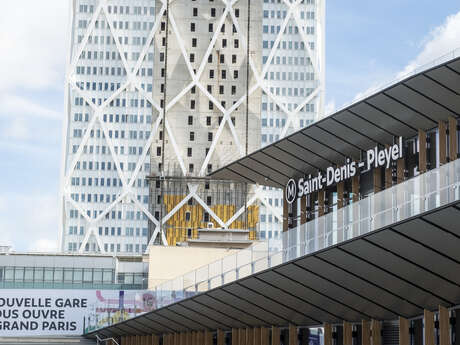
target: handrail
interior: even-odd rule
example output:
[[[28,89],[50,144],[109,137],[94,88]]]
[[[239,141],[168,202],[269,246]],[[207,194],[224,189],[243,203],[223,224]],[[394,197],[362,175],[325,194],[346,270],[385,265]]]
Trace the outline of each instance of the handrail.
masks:
[[[102,339],[97,335],[99,334],[94,335],[96,336],[97,342],[98,345],[101,343],[105,343],[110,340],[111,341],[115,343],[117,345],[121,345],[112,337],[108,338],[104,338]]]

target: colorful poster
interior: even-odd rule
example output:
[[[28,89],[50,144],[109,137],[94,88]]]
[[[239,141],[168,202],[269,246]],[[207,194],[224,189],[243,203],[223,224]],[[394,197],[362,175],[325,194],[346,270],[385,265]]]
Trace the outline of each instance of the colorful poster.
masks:
[[[157,305],[154,292],[146,290],[87,290],[23,289],[0,289],[0,335],[5,336],[29,336],[52,335],[79,335],[135,316],[155,309]]]

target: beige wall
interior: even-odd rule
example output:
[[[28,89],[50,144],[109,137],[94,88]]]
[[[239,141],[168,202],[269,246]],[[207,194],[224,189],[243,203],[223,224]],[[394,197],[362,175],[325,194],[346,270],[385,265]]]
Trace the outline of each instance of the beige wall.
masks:
[[[149,251],[149,278],[148,285],[149,289],[153,289],[157,285],[168,280],[176,278],[184,274],[215,261],[228,255],[235,253],[239,249],[216,248],[194,247],[184,247],[172,246],[168,247],[160,246],[150,246]]]

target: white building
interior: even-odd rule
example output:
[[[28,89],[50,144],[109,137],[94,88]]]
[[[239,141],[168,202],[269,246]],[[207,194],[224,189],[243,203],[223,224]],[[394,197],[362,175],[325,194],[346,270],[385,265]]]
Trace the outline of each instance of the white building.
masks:
[[[161,19],[166,9],[166,3],[152,0],[71,0],[71,33],[66,81],[66,120],[64,135],[61,200],[61,250],[66,251],[122,253],[137,255],[145,251],[149,238],[158,236],[159,216],[149,206],[149,190],[146,176],[159,171],[157,155],[160,140],[162,104],[160,95],[153,90],[154,78],[161,79],[161,67],[155,69],[155,37],[161,37]],[[244,128],[232,113],[243,113],[245,89],[238,84],[234,93],[231,82],[226,81],[222,91],[218,79],[223,80],[222,71],[215,69],[216,81],[207,84],[212,63],[200,64],[210,42],[204,42],[216,36],[216,44],[211,50],[215,65],[222,54],[225,34],[229,45],[239,41],[236,53],[225,54],[222,64],[229,65],[228,74],[233,73],[231,64],[245,67],[244,58],[247,2],[240,0],[232,5],[212,0],[204,2],[198,0],[190,2],[189,9],[197,8],[196,24],[198,44],[195,48],[190,28],[179,14],[175,30],[171,22],[170,39],[177,45],[169,57],[187,59],[177,64],[184,73],[183,87],[186,91],[166,100],[172,106],[165,128],[169,142],[164,151],[174,154],[173,160],[183,175],[191,174],[201,176],[245,154]],[[261,99],[260,104],[252,110],[256,115],[262,108],[262,146],[313,120],[322,109],[324,70],[324,0],[287,2],[266,0],[260,4],[251,4],[251,18],[263,16],[262,20],[251,20],[252,38],[261,30],[263,38],[250,41],[249,53],[252,59],[249,89],[250,97]],[[252,203],[262,202],[260,228],[279,232],[281,199],[279,194],[258,189]],[[192,91],[200,94],[195,104],[202,114],[189,122],[190,113],[181,121],[174,118],[178,107],[191,106]],[[249,152],[256,148],[260,131],[250,128]],[[183,143],[192,138],[188,126],[194,126],[194,144]],[[207,130],[208,112],[215,114],[211,119],[212,130]],[[228,27],[219,35],[212,35],[222,24]],[[187,24],[196,16],[191,12],[187,14]],[[163,233],[158,242],[167,244]],[[174,16],[174,6],[181,8],[177,0],[171,8]],[[231,107],[240,100],[244,100],[236,109]],[[204,130],[207,137],[196,136]],[[153,159],[150,167],[150,147]],[[196,77],[201,70],[203,77]],[[245,73],[241,67],[240,75]],[[220,225],[228,223],[221,220]]]
[[[299,1],[263,0],[263,61],[264,67],[263,74],[267,89],[262,96],[261,139],[261,147],[265,146],[276,141],[316,120],[324,111],[325,57],[325,0],[303,0]],[[278,238],[282,228],[282,216],[283,196],[281,191],[268,187],[264,187],[265,202],[269,207],[262,205],[260,212],[260,239]]]

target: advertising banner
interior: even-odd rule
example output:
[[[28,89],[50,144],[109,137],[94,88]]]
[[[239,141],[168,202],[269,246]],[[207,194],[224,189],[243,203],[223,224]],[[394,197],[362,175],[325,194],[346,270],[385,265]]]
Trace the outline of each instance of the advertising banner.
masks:
[[[127,319],[156,308],[155,292],[146,290],[67,290],[45,289],[0,289],[0,335],[5,336],[23,336],[58,335],[79,335]]]

